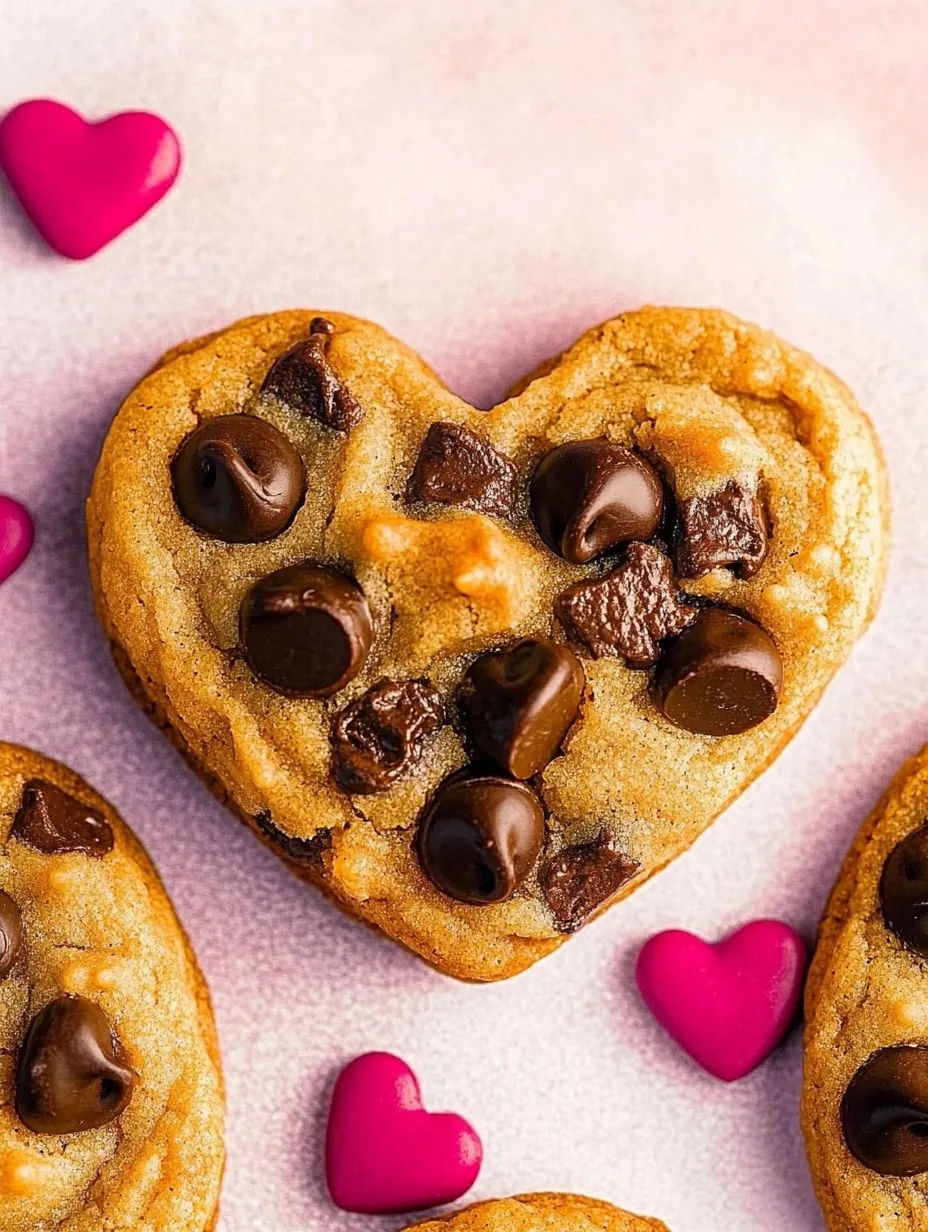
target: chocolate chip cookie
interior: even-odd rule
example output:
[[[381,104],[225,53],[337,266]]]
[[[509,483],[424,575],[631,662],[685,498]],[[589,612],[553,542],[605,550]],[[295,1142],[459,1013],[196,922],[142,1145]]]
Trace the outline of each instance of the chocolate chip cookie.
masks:
[[[299,875],[321,887],[349,911],[457,977],[492,981],[522,970],[679,854],[776,755],[801,723],[873,614],[882,585],[888,524],[883,469],[871,427],[846,387],[811,358],[767,333],[719,311],[643,309],[597,326],[489,413],[458,400],[414,353],[375,325],[345,315],[293,312],[253,318],[172,351],[124,402],[106,440],[88,505],[90,560],[99,614],[130,687],[211,786]]]
[[[405,1232],[668,1232],[666,1225],[656,1220],[629,1214],[608,1203],[580,1196],[556,1193],[541,1193],[479,1203],[457,1213],[415,1225]]]
[[[216,1037],[207,989],[188,943],[153,866],[138,841],[112,808],[69,769],[25,749],[0,743],[0,1227],[6,1232],[87,1232],[132,1228],[134,1232],[204,1232],[214,1226],[224,1159],[222,1083]]]
[[[904,765],[861,830],[845,862],[826,909],[807,987],[802,1119],[812,1175],[830,1232],[863,1232],[878,1227],[883,1232],[908,1232],[928,1228],[928,1006],[922,989],[928,965],[928,747]]]

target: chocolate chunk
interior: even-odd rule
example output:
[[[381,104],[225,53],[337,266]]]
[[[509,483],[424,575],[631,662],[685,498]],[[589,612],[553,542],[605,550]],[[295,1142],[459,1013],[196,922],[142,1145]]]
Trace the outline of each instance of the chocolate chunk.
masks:
[[[544,814],[538,797],[528,786],[481,767],[472,767],[443,779],[420,816],[418,835],[418,850],[423,869],[439,890],[456,901],[477,905],[501,902],[511,896],[526,879],[537,858],[544,835]]]
[[[488,653],[475,660],[466,674],[458,698],[473,748],[480,756],[490,758],[515,778],[526,779],[541,771],[555,755],[578,712],[585,680],[581,663],[567,647],[542,639],[525,639],[508,650]]]
[[[254,816],[255,824],[277,850],[294,863],[310,866],[319,866],[323,856],[332,847],[332,835],[329,829],[319,830],[309,838],[301,838],[287,834],[274,824],[270,812],[264,809]]]
[[[261,578],[244,597],[240,613],[240,638],[245,657],[254,674],[277,692],[292,696],[325,698],[339,691],[360,671],[368,655],[373,635],[372,619],[364,594],[353,580],[334,570],[311,564],[286,567]]]
[[[185,440],[172,465],[174,497],[182,515],[193,526],[211,536],[230,543],[252,543],[273,539],[288,527],[305,497],[305,475],[302,459],[284,435],[266,421],[250,415],[226,415],[205,422]]]
[[[735,566],[740,577],[749,578],[758,571],[767,553],[768,537],[765,513],[760,498],[735,481],[729,481],[725,488],[706,497],[694,497],[679,504],[679,524],[675,534],[675,556],[678,573],[684,578],[697,578],[720,566]]]
[[[565,629],[585,645],[595,659],[610,656],[624,658],[629,666],[643,668],[652,665],[660,655],[658,640],[677,634],[696,618],[696,609],[682,602],[676,587],[671,560],[657,546],[635,542],[629,546],[622,564],[604,577],[575,583],[556,599],[555,612]]]
[[[609,835],[603,830],[595,841],[564,848],[545,865],[539,879],[542,891],[554,917],[555,927],[562,932],[572,932],[580,928],[595,910],[613,896],[637,871],[638,863],[617,849]]]
[[[17,903],[6,893],[0,890],[0,980],[6,977],[13,967],[22,948],[22,919]]]
[[[718,608],[708,608],[701,611],[695,621],[677,638],[668,645],[658,666],[655,681],[656,697],[665,717],[676,725],[694,733],[715,736],[739,734],[765,721],[777,708],[783,680],[783,665],[777,647],[767,632],[749,619]]]
[[[572,563],[583,563],[622,544],[650,539],[660,526],[663,509],[663,488],[657,473],[641,456],[622,446],[603,438],[570,442],[552,450],[541,459],[529,484],[532,517],[539,534],[548,546]]]
[[[308,417],[314,418],[323,425],[345,433],[361,421],[362,411],[356,400],[335,374],[327,358],[328,345],[335,328],[326,318],[316,317],[311,322],[309,336],[292,347],[275,361],[262,384],[261,393],[273,395],[289,407]]]
[[[44,1007],[32,1020],[18,1058],[16,1082],[16,1112],[23,1124],[37,1134],[67,1135],[101,1127],[113,1121],[127,1107],[133,1091],[135,1074],[123,1061],[121,1046],[105,1013],[96,1003],[78,996],[61,996]]]
[[[880,898],[883,917],[888,928],[907,946],[923,957],[928,958],[928,824],[907,836],[897,844],[885,862],[880,883]]]
[[[407,483],[406,501],[453,505],[505,518],[512,516],[517,492],[517,470],[513,463],[474,431],[462,425],[450,422],[435,422],[428,430],[412,474]]]
[[[444,706],[440,694],[423,681],[416,680],[399,683],[384,678],[378,681],[360,697],[346,706],[334,719],[332,731],[334,778],[345,791],[355,794],[371,794],[386,790],[415,767],[421,759],[425,739],[444,723]]]
[[[101,858],[113,850],[114,834],[110,825],[99,811],[82,803],[50,783],[34,779],[26,783],[20,805],[10,834],[45,854],[52,855],[78,852]]]
[[[844,1136],[849,1150],[864,1166],[881,1175],[903,1177],[928,1172],[928,1046],[894,1046],[875,1052],[858,1071],[849,1086],[842,1102],[841,1117]]]

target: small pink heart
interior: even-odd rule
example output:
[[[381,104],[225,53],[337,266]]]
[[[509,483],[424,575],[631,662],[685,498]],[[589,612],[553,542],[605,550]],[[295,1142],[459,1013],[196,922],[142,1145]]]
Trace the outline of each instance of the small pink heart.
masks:
[[[686,931],[670,930],[653,936],[640,952],[635,973],[639,989],[650,1011],[673,1039],[703,1068],[720,1079],[731,1082],[750,1073],[770,1054],[790,1028],[798,1006],[807,960],[805,940],[789,925],[774,920],[760,920],[749,923],[715,946]]]
[[[0,584],[14,573],[26,559],[32,547],[34,536],[33,523],[27,510],[11,497],[0,495]]]
[[[125,112],[92,125],[65,105],[45,98],[21,103],[0,122],[0,164],[27,215],[50,246],[64,256],[80,260],[91,256],[146,214],[169,191],[179,173],[181,158],[180,145],[174,131],[159,116],[142,112]]]
[[[468,1123],[456,1114],[431,1114],[424,1110],[417,1079],[404,1060],[387,1053],[369,1053],[356,1058],[340,1073],[332,1097],[326,1137],[326,1180],[333,1202],[344,1210],[382,1215],[419,1210],[455,1201],[475,1183],[482,1161],[482,1142]]]

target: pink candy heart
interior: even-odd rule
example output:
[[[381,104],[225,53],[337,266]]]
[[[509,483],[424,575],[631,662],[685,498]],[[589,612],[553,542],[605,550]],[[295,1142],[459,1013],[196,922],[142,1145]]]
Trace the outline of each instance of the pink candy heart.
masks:
[[[431,1114],[423,1109],[418,1081],[408,1066],[400,1058],[383,1052],[360,1055],[343,1070],[335,1085],[328,1120],[325,1163],[327,1184],[333,1201],[344,1210],[381,1215],[419,1210],[455,1201],[475,1183],[483,1159],[480,1138],[466,1121],[454,1114]]]
[[[50,246],[66,257],[82,260],[94,254],[148,212],[170,189],[180,170],[181,154],[177,136],[161,118],[145,112],[125,112],[91,125],[67,106],[51,100],[31,100],[18,105],[0,123],[0,164],[27,215]]]
[[[686,931],[670,930],[652,937],[639,953],[635,978],[645,1002],[663,1028],[699,1065],[718,1078],[731,1082],[752,1072],[772,1051],[790,1028],[798,1006],[808,953],[802,937],[790,926],[774,920],[760,920],[749,923],[715,946]]]
[[[33,523],[27,510],[18,502],[7,496],[0,495],[0,584],[12,575],[26,559],[32,547],[34,535]]]

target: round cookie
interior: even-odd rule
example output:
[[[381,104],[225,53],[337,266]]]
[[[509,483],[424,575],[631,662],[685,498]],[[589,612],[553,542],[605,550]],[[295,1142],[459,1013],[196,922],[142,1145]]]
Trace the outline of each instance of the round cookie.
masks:
[[[840,873],[824,915],[806,990],[802,1121],[813,1180],[830,1232],[908,1232],[928,1228],[928,1007],[924,994],[928,937],[928,747],[903,766],[857,836]]]
[[[456,1213],[415,1225],[404,1232],[668,1232],[667,1226],[659,1221],[630,1214],[605,1202],[575,1195],[555,1193],[541,1193],[479,1203]]]
[[[882,464],[870,425],[846,387],[811,358],[756,327],[712,310],[642,309],[594,328],[508,401],[485,414],[455,398],[416,355],[377,326],[345,315],[293,312],[253,318],[173,350],[125,401],[106,440],[87,507],[90,557],[97,609],[132,691],[217,793],[302,877],[320,886],[346,909],[456,977],[491,981],[521,971],[682,852],[775,756],[802,722],[872,616],[883,584],[888,515]],[[258,418],[277,435],[270,455],[246,456],[255,433],[224,428],[231,417]],[[442,859],[420,831],[439,812]]]
[[[205,1232],[215,1226],[223,1164],[223,1092],[218,1048],[208,991],[184,933],[151,862],[132,832],[103,799],[68,768],[20,747],[0,743],[0,1213],[3,1232],[98,1232],[132,1227],[133,1232]]]

